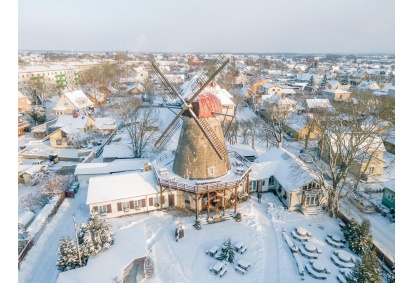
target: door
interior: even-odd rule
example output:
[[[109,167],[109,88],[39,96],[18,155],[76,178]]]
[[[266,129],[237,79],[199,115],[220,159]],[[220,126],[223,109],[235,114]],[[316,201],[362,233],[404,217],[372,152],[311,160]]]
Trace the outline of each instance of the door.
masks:
[[[168,203],[169,207],[174,206],[175,206],[175,201],[174,194],[170,194],[172,195],[168,195]]]
[[[262,192],[262,187],[263,183],[262,185],[262,180],[258,180],[257,183],[258,187],[257,190],[258,192]]]

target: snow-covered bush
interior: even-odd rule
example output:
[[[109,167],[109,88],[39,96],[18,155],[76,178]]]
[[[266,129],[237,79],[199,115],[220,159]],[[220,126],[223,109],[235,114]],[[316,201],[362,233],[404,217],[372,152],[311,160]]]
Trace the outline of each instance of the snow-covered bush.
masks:
[[[73,242],[70,237],[61,237],[60,241],[57,254],[59,255],[59,257],[56,264],[56,268],[60,271],[64,271],[74,269],[80,266],[79,261],[77,250]]]

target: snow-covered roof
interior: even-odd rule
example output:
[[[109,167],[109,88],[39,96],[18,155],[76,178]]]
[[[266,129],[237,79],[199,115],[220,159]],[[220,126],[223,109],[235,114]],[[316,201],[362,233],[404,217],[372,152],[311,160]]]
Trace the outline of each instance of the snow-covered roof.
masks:
[[[23,224],[21,225],[26,226],[35,216],[35,214],[33,212],[29,211],[25,211],[19,215],[18,219],[18,223]]]
[[[58,117],[58,118],[55,125],[57,127],[71,126],[77,129],[82,129],[85,127],[88,120],[89,116],[85,115],[78,115],[76,118],[72,115],[62,115]]]
[[[73,125],[67,125],[63,126],[59,129],[71,136],[75,138],[79,141],[83,140],[91,136],[90,135],[90,134],[80,131],[77,127],[76,129]]]
[[[139,170],[144,168],[145,163],[150,161],[146,159],[132,159],[130,160],[114,160],[113,162],[95,163],[80,163],[76,166],[75,170],[74,175],[82,175],[103,174],[108,174],[120,172],[131,171]]]
[[[350,94],[351,92],[340,89],[325,89],[324,92],[335,94]]]
[[[89,183],[86,204],[92,204],[129,198],[154,194],[158,193],[157,183],[153,171],[148,171],[148,172],[112,174],[108,176],[99,176],[90,178]]]
[[[293,113],[286,119],[285,124],[288,126],[292,129],[298,132],[304,128],[307,124],[307,120],[305,115],[301,114]]]
[[[276,166],[278,166],[279,161],[266,161],[268,162],[253,163],[251,168],[252,170],[249,176],[250,180],[261,180],[266,179],[273,175],[275,170]]]
[[[18,165],[18,174],[20,174],[25,173],[30,175],[33,176],[41,170],[48,167],[48,165],[44,164],[36,164],[34,165]]]
[[[329,99],[322,99],[315,98],[311,99],[306,99],[306,102],[307,108],[327,108],[331,107],[331,105],[329,101]]]
[[[268,82],[266,83],[265,83],[261,86],[264,88],[270,88],[275,86],[274,83]]]
[[[114,118],[110,117],[103,117],[99,118],[95,118],[95,127],[98,129],[116,129],[117,125],[115,124],[116,120]]]
[[[82,109],[89,106],[93,106],[93,104],[88,97],[84,94],[82,90],[76,90],[72,92],[65,92],[64,94],[78,109]]]
[[[147,256],[148,252],[146,230],[145,225],[141,224],[135,224],[135,225],[122,229],[116,231],[114,244],[107,249],[105,249],[96,255],[90,257],[86,266],[64,272],[60,272],[56,283],[71,283],[75,282],[79,283],[102,282],[113,282],[112,279],[116,277],[122,281],[124,269],[134,260]]]
[[[290,192],[307,184],[318,178],[305,163],[293,154],[282,148],[274,147],[268,151],[257,158],[258,163],[269,162],[274,162],[267,164],[275,167],[274,168],[273,175],[280,185],[281,184],[286,191]],[[267,166],[265,164],[263,167]]]
[[[111,142],[111,143],[105,146],[101,156],[104,158],[110,158],[114,157],[119,158],[132,158],[134,157],[131,149],[128,144],[127,144],[120,142]]]
[[[395,193],[395,179],[391,179],[387,181],[388,182],[383,183],[383,187],[386,188],[387,188]]]

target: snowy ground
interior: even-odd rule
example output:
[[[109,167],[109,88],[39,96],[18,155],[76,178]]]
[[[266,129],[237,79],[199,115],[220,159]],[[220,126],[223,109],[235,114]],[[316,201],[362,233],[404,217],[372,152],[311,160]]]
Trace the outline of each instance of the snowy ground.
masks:
[[[276,208],[273,213],[266,214],[269,201],[280,207],[280,202],[272,193],[264,193],[261,205],[255,197],[238,206],[238,211],[242,212],[243,218],[241,222],[230,220],[214,224],[206,225],[200,230],[193,229],[194,216],[186,216],[178,211],[167,212],[159,211],[109,220],[115,231],[123,227],[137,223],[145,225],[147,232],[147,245],[155,265],[155,275],[151,278],[147,278],[142,282],[208,282],[222,280],[229,282],[236,280],[240,282],[301,282],[297,267],[293,257],[281,234],[284,227],[290,236],[290,231],[299,226],[303,227],[313,234],[311,241],[322,248],[323,252],[321,257],[333,272],[328,277],[329,282],[334,282],[338,269],[330,259],[334,249],[327,244],[324,239],[328,233],[340,233],[337,220],[327,217],[306,217],[299,213],[293,212],[285,214],[279,213]],[[79,224],[87,219],[88,211],[85,201],[87,192],[87,187],[81,187],[75,199],[66,199],[53,219],[21,265],[19,273],[19,282],[41,283],[56,282],[58,272],[55,267],[57,257],[56,253],[60,236],[73,235],[72,215]],[[208,268],[215,260],[204,253],[213,245],[220,245],[229,236],[234,242],[239,241],[246,242],[247,250],[243,255],[236,253],[236,260],[243,259],[252,263],[251,269],[243,276],[235,271],[232,264],[223,279],[212,274]],[[174,236],[176,223],[180,217],[185,227],[185,237],[177,243]],[[317,282],[317,280],[305,273],[305,282]],[[301,256],[302,261],[305,265],[309,260]],[[300,247],[301,243],[291,238],[296,245]]]

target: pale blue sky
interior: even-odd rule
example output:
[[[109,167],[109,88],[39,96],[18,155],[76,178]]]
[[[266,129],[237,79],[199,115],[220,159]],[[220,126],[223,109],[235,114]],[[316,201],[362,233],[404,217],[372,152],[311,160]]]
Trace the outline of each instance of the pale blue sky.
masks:
[[[310,53],[321,52],[356,53],[364,52],[395,53],[395,0],[221,0],[86,0],[18,0],[18,50],[41,50],[109,51],[174,52],[291,52]]]

